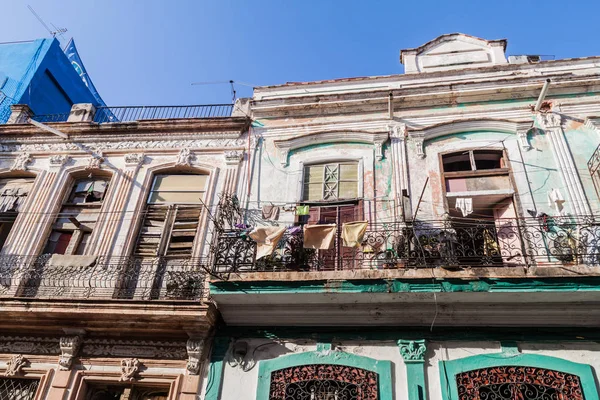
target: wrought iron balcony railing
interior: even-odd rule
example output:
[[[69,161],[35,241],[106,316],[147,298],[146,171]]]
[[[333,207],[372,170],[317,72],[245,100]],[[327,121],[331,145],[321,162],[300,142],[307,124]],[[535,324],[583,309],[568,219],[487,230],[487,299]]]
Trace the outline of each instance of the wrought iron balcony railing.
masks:
[[[202,300],[204,292],[205,272],[208,268],[207,260],[196,258],[181,259],[167,258],[112,257],[99,255],[91,264],[78,266],[63,266],[50,262],[51,255],[32,256],[8,255],[0,257],[0,297],[58,298],[63,299],[76,298],[105,299],[160,300]]]
[[[222,230],[213,244],[213,272],[217,274],[277,271],[318,271],[439,267],[451,269],[474,267],[553,266],[568,264],[600,265],[600,222],[567,220],[557,219],[452,220],[420,222],[408,225],[403,223],[388,223],[370,224],[361,245],[356,248],[343,247],[341,239],[337,237],[333,250],[320,250],[304,249],[302,231],[295,233],[286,233],[273,255],[256,260],[256,243],[241,229]]]

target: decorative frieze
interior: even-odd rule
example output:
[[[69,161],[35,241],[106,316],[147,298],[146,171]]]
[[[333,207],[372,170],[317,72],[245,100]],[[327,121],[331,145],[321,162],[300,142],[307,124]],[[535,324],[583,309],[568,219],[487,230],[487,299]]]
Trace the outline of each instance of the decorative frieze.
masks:
[[[142,363],[136,358],[125,359],[121,360],[121,376],[119,380],[123,382],[131,382],[137,379],[137,375],[142,365]]]
[[[0,336],[0,353],[20,353],[40,355],[55,355],[60,354],[60,350],[58,338],[32,337]]]
[[[61,354],[58,362],[60,370],[69,370],[72,364],[73,360],[77,354],[81,345],[81,338],[78,336],[70,336],[66,337],[60,337],[60,346]]]
[[[10,171],[26,171],[27,169],[27,164],[29,164],[32,160],[31,154],[27,152],[23,152],[17,156],[12,165],[10,168]]]
[[[27,365],[29,361],[21,354],[16,354],[11,357],[7,363],[7,368],[4,375],[8,377],[16,376],[21,373],[22,369]]]
[[[185,360],[188,356],[186,350],[186,342],[167,342],[145,341],[105,340],[107,339],[86,339],[83,344],[81,350],[81,355],[89,357],[139,357],[144,358]]]
[[[239,139],[211,139],[151,140],[103,142],[74,143],[70,142],[34,143],[20,143],[0,144],[0,152],[17,152],[21,151],[25,152],[80,151],[86,151],[91,152],[98,148],[102,148],[104,152],[112,150],[118,150],[137,149],[141,150],[150,149],[169,149],[186,148],[190,149],[221,148],[236,148],[245,147],[247,141]]]
[[[417,363],[415,362],[423,363],[426,350],[425,340],[398,340],[397,344],[398,344],[400,352],[406,364],[407,363]]]
[[[190,374],[194,375],[198,375],[200,370],[200,366],[204,344],[204,341],[200,339],[188,339],[186,346],[188,357],[187,365],[186,367]]]

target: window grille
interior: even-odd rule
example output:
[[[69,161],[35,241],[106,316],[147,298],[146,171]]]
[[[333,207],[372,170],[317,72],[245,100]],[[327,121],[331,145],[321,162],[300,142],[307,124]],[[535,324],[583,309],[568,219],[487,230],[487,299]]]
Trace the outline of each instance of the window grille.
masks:
[[[469,371],[456,375],[459,400],[477,400],[484,399],[507,400],[534,400],[557,399],[584,400],[582,387],[578,376],[562,372],[533,367],[513,366],[502,366]]]
[[[269,400],[379,400],[378,385],[378,373],[348,366],[322,364],[324,365],[303,365],[274,371],[271,375],[270,391]]]
[[[0,381],[0,399],[13,400],[33,400],[35,396],[39,383],[39,380],[23,379],[16,379],[2,378]]]
[[[311,165],[305,167],[304,182],[303,200],[308,201],[351,199],[358,197],[358,162],[341,162],[339,163],[334,163]]]

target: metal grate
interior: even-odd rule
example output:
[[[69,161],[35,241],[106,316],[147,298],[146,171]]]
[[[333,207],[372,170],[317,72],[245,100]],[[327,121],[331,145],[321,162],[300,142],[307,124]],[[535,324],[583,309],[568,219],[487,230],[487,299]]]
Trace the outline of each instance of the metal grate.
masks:
[[[39,380],[23,379],[11,379],[5,378],[0,380],[0,399],[5,400],[33,400],[35,396],[37,388],[39,384]]]

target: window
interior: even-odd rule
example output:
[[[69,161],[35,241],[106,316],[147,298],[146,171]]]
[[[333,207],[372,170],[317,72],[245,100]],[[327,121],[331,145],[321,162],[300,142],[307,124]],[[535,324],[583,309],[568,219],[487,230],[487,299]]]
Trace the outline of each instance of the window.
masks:
[[[86,395],[85,400],[167,400],[169,393],[169,388],[164,388],[141,387],[137,386],[129,387],[114,385],[99,384],[89,384]]]
[[[304,365],[277,370],[271,373],[269,400],[305,400],[376,400],[380,399],[378,387],[378,373],[359,368],[340,365],[318,364],[316,365]]]
[[[5,378],[0,378],[0,399],[21,400],[33,400],[35,396],[39,384],[39,380],[29,379]]]
[[[469,371],[457,374],[456,379],[459,400],[500,399],[510,400],[514,399],[531,400],[554,399],[584,400],[583,391],[579,377],[575,375],[541,368],[517,366],[500,366]]]
[[[465,152],[446,154],[442,156],[443,166],[444,173],[445,172],[478,171],[505,168],[505,164],[502,150],[470,150]]]
[[[19,212],[20,212],[33,186],[34,178],[18,178],[0,179],[0,248],[2,248]]]
[[[163,174],[155,176],[148,198],[143,219],[134,253],[139,256],[191,256],[200,218],[204,196],[209,175],[193,174]]]
[[[304,170],[304,180],[303,201],[319,201],[324,200],[328,201],[342,199],[352,199],[358,197],[358,162],[340,162],[338,163],[319,164],[306,166]]]
[[[108,179],[101,177],[90,177],[75,181],[69,194],[60,211],[59,215],[54,224],[44,252],[53,254],[78,255],[85,254],[92,231],[95,227],[108,186]]]

